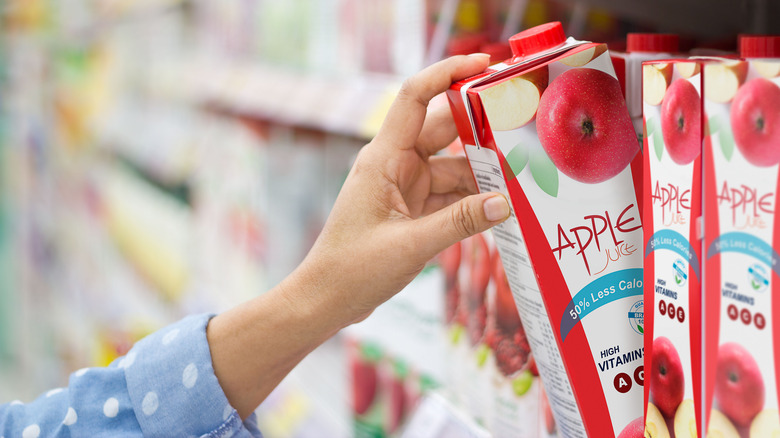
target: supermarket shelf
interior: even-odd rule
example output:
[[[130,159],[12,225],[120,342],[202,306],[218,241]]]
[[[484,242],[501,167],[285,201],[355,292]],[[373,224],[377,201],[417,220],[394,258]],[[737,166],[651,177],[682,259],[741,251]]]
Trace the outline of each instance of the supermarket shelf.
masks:
[[[176,97],[235,114],[290,125],[309,128],[366,139],[371,139],[377,132],[403,80],[392,76],[363,74],[349,77],[333,77],[295,71],[266,65],[219,60],[207,57],[161,68],[155,75],[157,82],[150,85],[154,94]]]
[[[649,1],[639,0],[623,1],[601,0],[563,0],[565,3],[608,11],[615,16],[652,27],[662,31],[679,33],[685,35],[708,38],[729,38],[739,33],[780,33],[780,24],[776,18],[780,12],[780,3],[764,0],[733,1],[729,0],[663,0]]]

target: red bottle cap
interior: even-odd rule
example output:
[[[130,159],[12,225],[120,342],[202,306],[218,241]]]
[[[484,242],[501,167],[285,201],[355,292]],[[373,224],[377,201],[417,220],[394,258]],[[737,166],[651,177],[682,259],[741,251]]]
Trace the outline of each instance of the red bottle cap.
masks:
[[[483,44],[480,48],[480,53],[490,54],[490,63],[491,65],[502,61],[512,57],[513,55],[512,51],[509,44],[500,42],[496,42],[492,43],[487,43]]]
[[[565,42],[566,38],[564,31],[560,22],[552,22],[539,25],[516,34],[509,39],[509,43],[514,56],[520,58],[552,48]]]
[[[627,52],[643,52],[666,53],[675,53],[679,52],[679,36],[675,34],[636,33],[627,33]]]
[[[740,56],[744,58],[780,58],[780,36],[758,35],[742,35],[739,40],[739,48]]]

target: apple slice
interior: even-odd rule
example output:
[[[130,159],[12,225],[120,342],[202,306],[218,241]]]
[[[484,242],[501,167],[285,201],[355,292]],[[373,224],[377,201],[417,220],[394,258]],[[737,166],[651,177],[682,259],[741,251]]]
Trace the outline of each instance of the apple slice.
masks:
[[[780,417],[777,409],[765,409],[758,414],[752,422],[750,429],[750,438],[780,438]]]
[[[699,62],[680,62],[676,64],[677,70],[682,77],[687,79],[692,77],[699,73],[701,69]]]
[[[706,436],[710,438],[740,438],[740,435],[735,427],[727,417],[719,411],[713,408],[710,413],[710,417],[708,429]]]
[[[602,54],[607,50],[607,46],[604,44],[599,44],[566,57],[560,60],[562,64],[572,67],[581,67],[585,65]]]
[[[643,98],[646,103],[656,106],[662,103],[666,90],[671,81],[673,69],[672,64],[662,63],[648,64],[643,65],[643,75],[642,79],[643,87]]]
[[[748,63],[741,61],[725,61],[715,64],[707,64],[704,69],[705,75],[704,79],[705,97],[713,102],[722,103],[727,103],[731,101],[746,78],[748,67]]]
[[[693,400],[687,399],[682,401],[677,410],[674,417],[674,430],[676,438],[698,438],[695,414],[695,408]]]
[[[491,128],[497,131],[507,131],[521,127],[533,120],[536,114],[541,96],[548,84],[549,80],[547,67],[546,66],[523,75],[515,77],[479,92],[484,110]]]
[[[645,420],[645,436],[648,438],[670,438],[670,434],[664,418],[656,406],[652,403],[648,402]]]
[[[751,61],[756,71],[762,76],[768,79],[776,78],[780,73],[780,62],[774,61]]]

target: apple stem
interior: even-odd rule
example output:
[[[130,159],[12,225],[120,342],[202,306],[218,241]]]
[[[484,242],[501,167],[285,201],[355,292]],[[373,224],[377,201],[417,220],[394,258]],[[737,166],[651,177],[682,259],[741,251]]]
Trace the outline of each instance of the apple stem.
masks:
[[[661,375],[665,376],[667,374],[667,370],[664,364],[659,366],[659,371]]]
[[[729,380],[733,383],[737,383],[739,379],[738,378],[737,374],[732,372],[733,373],[729,373]]]
[[[681,115],[677,120],[677,126],[679,131],[681,131],[683,130],[685,125],[684,119]]]

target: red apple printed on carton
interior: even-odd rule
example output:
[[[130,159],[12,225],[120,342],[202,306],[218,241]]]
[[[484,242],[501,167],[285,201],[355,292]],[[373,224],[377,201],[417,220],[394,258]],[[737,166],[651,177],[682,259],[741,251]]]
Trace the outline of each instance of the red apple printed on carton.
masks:
[[[408,392],[406,386],[406,380],[409,374],[407,366],[403,363],[398,361],[393,364],[393,371],[389,379],[389,385],[388,395],[389,401],[388,405],[387,432],[392,433],[396,431],[405,419],[409,407]]]
[[[632,421],[622,430],[618,436],[618,438],[645,438],[645,430],[644,417],[639,417]]]
[[[769,79],[757,78],[751,80],[738,89],[732,101],[731,114],[731,127],[736,145],[747,161],[756,166],[763,167],[777,165],[780,161],[780,87]]]
[[[575,68],[562,73],[551,82],[540,101],[536,124],[539,140],[546,154],[558,170],[578,182],[594,184],[608,180],[624,170],[640,150],[617,79],[605,72],[589,68]]]
[[[739,426],[749,426],[754,417],[763,409],[765,393],[764,381],[759,367],[756,361],[747,349],[738,343],[730,342],[720,345],[718,353],[718,365],[715,378],[715,399],[722,412],[735,424]]]
[[[679,355],[671,341],[665,337],[659,337],[653,340],[653,351],[650,378],[651,398],[665,418],[673,418],[678,407],[684,397],[684,377],[682,365]]]
[[[680,78],[674,81],[667,91],[661,109],[661,126],[664,143],[671,159],[677,164],[684,165],[691,163],[701,152],[701,102],[699,94],[692,83],[685,79]]]
[[[350,368],[352,379],[352,391],[353,409],[356,415],[363,415],[367,413],[374,402],[376,398],[379,381],[377,368],[377,364],[380,354],[377,349],[371,346],[365,345],[357,348],[359,351],[351,355],[351,361]]]

